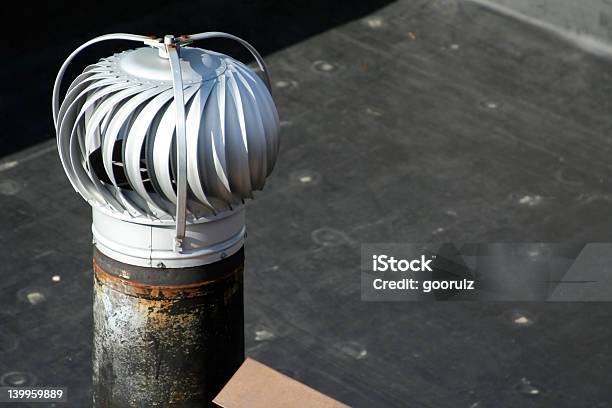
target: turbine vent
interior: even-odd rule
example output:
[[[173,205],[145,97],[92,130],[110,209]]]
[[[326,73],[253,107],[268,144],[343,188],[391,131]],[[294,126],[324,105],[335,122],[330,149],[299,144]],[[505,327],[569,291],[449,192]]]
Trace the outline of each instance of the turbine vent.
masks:
[[[119,213],[132,212],[137,207],[140,217],[157,218],[152,209],[161,205],[162,209],[176,203],[177,152],[176,147],[176,105],[168,60],[161,58],[155,48],[145,47],[116,54],[88,67],[73,81],[59,110],[57,121],[58,141],[62,163],[74,186],[90,203]],[[189,198],[214,212],[222,211],[253,196],[253,190],[261,190],[276,160],[279,141],[278,115],[270,93],[263,81],[247,66],[225,55],[197,48],[181,47],[180,58],[184,87],[185,123]],[[147,205],[143,208],[138,204],[144,201]]]
[[[279,118],[271,93],[267,69],[261,57],[253,47],[242,39],[226,33],[211,32],[188,36],[155,38],[126,34],[112,34],[96,38],[84,44],[72,53],[64,63],[56,79],[53,96],[53,111],[59,154],[65,171],[72,185],[94,208],[108,216],[147,225],[176,225],[174,251],[182,252],[187,226],[209,221],[220,215],[240,209],[246,198],[253,198],[253,190],[261,190],[276,161],[279,145]],[[146,46],[114,54],[90,65],[73,80],[60,104],[59,91],[66,69],[74,57],[85,48],[97,42],[115,39],[135,41]],[[246,65],[226,55],[203,49],[187,46],[190,42],[215,37],[227,38],[239,42],[251,51],[263,74],[263,79]]]

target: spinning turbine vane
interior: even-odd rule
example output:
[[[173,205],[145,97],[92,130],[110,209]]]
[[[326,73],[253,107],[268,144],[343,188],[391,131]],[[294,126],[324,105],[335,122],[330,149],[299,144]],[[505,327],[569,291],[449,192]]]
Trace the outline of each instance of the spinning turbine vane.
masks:
[[[270,93],[268,73],[262,58],[252,46],[235,36],[214,32],[176,38],[167,35],[163,40],[134,35],[114,34],[96,38],[76,49],[65,62],[57,76],[53,96],[53,110],[60,156],[66,173],[73,186],[94,208],[94,237],[100,250],[131,264],[152,266],[153,260],[176,266],[198,264],[204,250],[217,254],[239,248],[245,231],[232,229],[211,237],[208,233],[203,246],[200,224],[235,216],[241,211],[243,200],[262,188],[276,161],[279,143],[278,115]],[[67,66],[82,49],[96,42],[111,39],[139,41],[150,46],[115,54],[87,67],[71,84],[60,107],[59,89]],[[190,42],[213,37],[231,38],[246,46],[255,58],[265,76],[263,81],[247,66],[223,54],[184,45]],[[145,225],[157,239],[155,247],[143,249],[142,228],[136,225]],[[175,226],[173,239],[167,241],[170,225]],[[191,243],[187,234],[188,224],[195,233]],[[130,222],[129,231],[117,222]]]
[[[244,357],[242,289],[243,249],[245,233],[244,200],[253,197],[253,191],[262,189],[276,162],[279,148],[279,119],[271,93],[268,71],[261,56],[249,43],[228,33],[210,32],[187,36],[156,38],[127,34],[110,34],[92,39],[75,50],[64,62],[55,81],[52,104],[60,158],[69,181],[93,208],[94,268],[94,405],[120,407],[144,406],[166,406],[173,401],[196,407],[209,402]],[[102,59],[88,67],[73,80],[60,104],[60,89],[67,67],[84,48],[105,40],[128,40],[146,45]],[[261,71],[262,79],[246,65],[224,54],[193,47],[189,43],[210,38],[226,38],[239,42],[251,52]],[[167,365],[166,375],[150,378],[150,364],[157,364],[160,371]],[[175,359],[170,363],[158,355],[161,345]],[[215,319],[229,320],[220,325]],[[178,305],[184,313],[176,315]],[[143,301],[150,306],[144,312]]]

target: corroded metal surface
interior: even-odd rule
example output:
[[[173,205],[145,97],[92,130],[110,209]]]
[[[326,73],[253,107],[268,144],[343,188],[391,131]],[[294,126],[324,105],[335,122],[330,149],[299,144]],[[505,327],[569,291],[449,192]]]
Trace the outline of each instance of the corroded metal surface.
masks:
[[[140,268],[120,263],[105,256],[96,250],[94,254],[94,341],[93,360],[94,404],[95,408],[154,407],[206,407],[244,359],[243,306],[243,250],[217,263],[200,267],[177,269]]]

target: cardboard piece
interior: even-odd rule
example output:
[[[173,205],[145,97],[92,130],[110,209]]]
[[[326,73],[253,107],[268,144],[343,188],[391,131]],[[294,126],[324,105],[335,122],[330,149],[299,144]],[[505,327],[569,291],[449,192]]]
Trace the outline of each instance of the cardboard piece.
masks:
[[[212,402],[223,408],[285,408],[289,407],[296,408],[348,408],[348,406],[337,401],[248,357],[238,370]]]

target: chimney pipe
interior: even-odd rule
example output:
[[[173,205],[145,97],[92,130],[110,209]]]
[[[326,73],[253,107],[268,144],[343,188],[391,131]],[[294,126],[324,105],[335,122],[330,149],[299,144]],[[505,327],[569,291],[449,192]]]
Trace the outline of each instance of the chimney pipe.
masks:
[[[111,34],[95,38],[76,49],[62,65],[55,83],[52,105],[60,159],[72,185],[92,207],[94,295],[93,407],[206,407],[244,359],[243,278],[245,227],[244,200],[261,190],[276,161],[279,145],[279,123],[266,66],[257,51],[244,40],[226,33],[210,32],[187,36],[155,38],[128,34]],[[60,105],[59,92],[65,72],[74,57],[90,45],[107,40],[138,41],[146,46],[115,54],[87,67],[70,85]],[[249,50],[260,67],[263,79],[243,63],[217,52],[187,46],[194,41],[218,37],[237,41]]]

